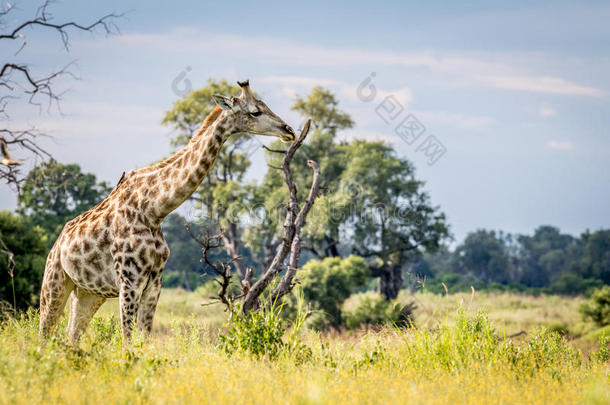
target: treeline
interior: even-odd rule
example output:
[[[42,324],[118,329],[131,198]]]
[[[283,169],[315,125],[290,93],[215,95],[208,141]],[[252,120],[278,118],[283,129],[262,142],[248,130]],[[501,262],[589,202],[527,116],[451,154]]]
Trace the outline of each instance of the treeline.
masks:
[[[569,295],[589,293],[592,289],[610,284],[610,230],[588,231],[578,236],[563,233],[556,227],[545,225],[537,228],[532,235],[516,235],[490,230],[478,230],[470,233],[453,249],[443,246],[433,253],[425,253],[403,267],[403,287],[413,290],[424,290],[436,293],[444,293],[446,288],[451,292],[477,290],[497,290]],[[190,239],[188,233],[182,231],[185,220],[177,214],[172,214],[164,224],[164,232],[172,249],[172,256],[166,268],[165,286],[193,289],[210,279],[204,276],[199,261],[199,245]],[[243,260],[255,265],[256,259],[251,256],[247,248],[241,252]],[[378,289],[377,282],[370,282],[365,289]],[[303,262],[317,259],[310,253]],[[348,250],[345,245],[340,250]]]
[[[407,271],[411,288],[421,287],[434,292],[442,292],[446,288],[452,291],[470,290],[471,286],[478,290],[484,289],[513,290],[533,293],[572,294],[586,293],[597,287],[610,284],[610,230],[587,231],[578,237],[563,233],[556,227],[545,225],[536,229],[532,235],[513,235],[501,232],[481,230],[469,233],[464,241],[451,250],[444,248],[432,254],[425,254],[413,263]]]

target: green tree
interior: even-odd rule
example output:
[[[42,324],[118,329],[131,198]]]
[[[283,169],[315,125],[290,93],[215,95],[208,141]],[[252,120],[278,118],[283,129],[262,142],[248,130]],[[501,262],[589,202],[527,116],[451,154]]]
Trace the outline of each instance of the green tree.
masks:
[[[605,285],[610,285],[610,230],[600,230],[591,234],[587,233],[582,235],[583,249],[582,260],[579,266],[580,272],[583,278],[588,278],[601,280]]]
[[[49,246],[53,244],[66,222],[72,219],[101,201],[112,189],[104,182],[98,182],[95,175],[90,173],[82,173],[80,166],[76,164],[61,164],[54,161],[50,161],[42,164],[29,172],[23,185],[22,191],[18,197],[18,208],[17,212],[30,218],[32,222],[42,227],[49,236],[48,240]]]
[[[201,246],[192,239],[186,228],[186,222],[184,218],[175,212],[166,217],[162,224],[162,229],[166,240],[170,247],[171,254],[166,264],[163,275],[164,279],[163,281],[164,287],[182,287],[189,291],[195,289],[198,285],[203,284],[200,259],[201,255]],[[190,224],[192,228],[196,228],[195,224]]]
[[[469,275],[486,283],[496,282],[501,283],[509,283],[509,265],[510,261],[504,241],[501,234],[497,236],[496,231],[478,230],[468,234],[464,241],[455,249],[453,264],[455,272],[462,275]]]
[[[435,251],[449,234],[444,214],[437,207],[433,206],[428,195],[423,189],[423,182],[416,179],[414,167],[408,160],[397,157],[393,149],[388,145],[378,142],[355,141],[347,145],[349,160],[340,182],[340,189],[349,203],[342,216],[332,215],[333,218],[341,218],[345,215],[346,220],[341,226],[346,230],[341,236],[341,240],[348,240],[352,247],[352,252],[370,260],[373,277],[379,277],[380,292],[388,299],[395,299],[403,285],[403,268],[420,256],[423,251]],[[350,193],[355,186],[355,191]]]
[[[527,286],[534,287],[544,287],[548,286],[556,280],[560,278],[563,273],[567,271],[568,267],[572,261],[579,258],[581,254],[581,248],[577,239],[570,235],[561,233],[558,228],[546,225],[538,227],[535,231],[533,236],[525,235],[519,235],[517,239],[520,245],[519,254],[520,272],[517,280]]]
[[[46,236],[42,228],[34,225],[26,218],[14,215],[7,211],[0,211],[0,238],[6,246],[2,249],[14,253],[14,265],[10,263],[7,253],[0,252],[0,301],[6,301],[12,305],[16,304],[17,309],[24,309],[37,304],[43,275],[46,257]]]
[[[315,87],[307,97],[297,97],[293,110],[313,119],[314,130],[308,143],[301,148],[294,159],[304,166],[307,159],[319,161],[322,171],[322,187],[324,191],[316,203],[304,229],[305,251],[320,259],[327,257],[344,257],[352,253],[366,257],[375,277],[380,277],[380,289],[387,298],[395,298],[402,285],[402,272],[405,265],[422,251],[435,249],[448,234],[444,216],[437,208],[432,206],[421,182],[415,179],[413,165],[406,160],[398,157],[391,146],[378,142],[354,141],[350,143],[337,141],[337,132],[354,126],[348,114],[338,108],[338,101],[332,93],[320,87]],[[258,191],[260,204],[264,205],[266,214],[259,224],[245,232],[251,247],[263,245],[266,251],[273,251],[280,241],[286,193],[278,170],[270,170]],[[297,190],[306,190],[311,181],[311,172],[294,173]],[[267,156],[271,166],[277,165],[281,156],[270,152]],[[278,142],[273,148],[282,149]],[[305,194],[298,197],[304,200]]]
[[[299,278],[304,297],[309,302],[314,303],[315,308],[323,312],[325,316],[324,321],[315,326],[320,328],[329,325],[336,328],[342,325],[341,307],[344,301],[357,289],[365,285],[370,273],[367,264],[364,259],[356,256],[349,256],[344,259],[334,257],[321,260],[312,260],[306,263],[299,272]]]
[[[306,97],[298,96],[291,109],[300,113],[303,117],[312,119],[312,126],[307,143],[300,148],[293,160],[295,167],[305,167],[308,159],[314,160],[321,166],[321,187],[325,190],[336,190],[339,177],[344,169],[342,151],[338,149],[335,138],[338,131],[353,127],[354,124],[348,114],[338,108],[339,100],[329,91],[317,85]],[[288,196],[280,171],[276,170],[268,170],[261,186],[257,187],[253,206],[262,208],[263,213],[258,214],[259,223],[247,230],[244,236],[251,249],[262,247],[264,259],[263,263],[268,264],[281,241],[280,237],[285,216],[285,206]],[[308,220],[310,224],[317,223],[315,231],[311,224],[303,230],[308,243],[304,248],[319,258],[331,256],[339,256],[338,245],[338,225],[327,220],[326,211],[323,207],[329,205],[329,191],[319,197]],[[312,180],[311,170],[293,172],[293,180],[298,190],[308,190]],[[267,152],[267,158],[271,166],[277,166],[283,157],[277,153]],[[275,142],[271,147],[280,150],[285,147],[279,142]],[[298,196],[301,203],[307,197],[301,192]]]

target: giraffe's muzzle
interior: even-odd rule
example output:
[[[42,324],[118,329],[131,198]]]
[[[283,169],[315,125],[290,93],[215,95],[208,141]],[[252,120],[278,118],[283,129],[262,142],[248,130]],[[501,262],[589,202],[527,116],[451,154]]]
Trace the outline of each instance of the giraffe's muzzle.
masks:
[[[293,129],[288,125],[284,125],[282,128],[285,134],[280,138],[285,142],[291,142],[295,140],[296,140],[296,135]]]

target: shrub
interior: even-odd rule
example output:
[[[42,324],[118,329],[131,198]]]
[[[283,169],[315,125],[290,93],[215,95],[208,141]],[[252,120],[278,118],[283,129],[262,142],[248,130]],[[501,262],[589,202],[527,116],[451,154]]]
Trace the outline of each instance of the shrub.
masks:
[[[226,330],[218,335],[218,347],[228,354],[245,353],[258,358],[276,359],[283,353],[292,356],[298,363],[306,360],[311,354],[311,350],[299,340],[298,334],[302,327],[306,316],[300,304],[297,310],[296,318],[289,326],[282,316],[283,305],[264,307],[257,311],[252,311],[244,315],[239,304],[231,309],[231,315],[225,324]],[[289,328],[291,328],[289,335],[285,336]]]
[[[570,273],[564,273],[546,290],[553,294],[559,294],[572,295],[587,292],[601,285],[603,281],[595,279],[587,279],[583,278],[579,275]]]
[[[357,289],[365,285],[369,277],[370,271],[364,259],[353,255],[343,259],[334,257],[321,260],[312,260],[304,265],[299,274],[302,291],[305,299],[313,304],[316,309],[322,311],[326,318],[318,314],[316,329],[322,329],[329,325],[336,328],[342,325],[341,307],[346,299]]]
[[[393,324],[398,326],[409,327],[414,324],[414,319],[413,312],[416,307],[414,303],[404,305],[396,301],[388,301],[381,295],[377,293],[364,293],[356,295],[349,300],[357,302],[352,308],[344,308],[343,313],[343,318],[348,329],[353,329],[365,325],[367,329],[371,326],[377,326],[387,324]]]
[[[283,321],[280,315],[281,307],[274,307],[272,308],[244,314],[237,307],[233,312],[225,325],[226,331],[218,335],[219,343],[219,347],[228,354],[232,354],[236,352],[241,352],[248,353],[256,357],[261,357],[265,356],[273,359],[277,358],[283,346],[282,337],[284,333]]]
[[[417,368],[423,373],[431,373],[435,370],[442,369],[456,374],[468,370],[490,367],[496,370],[502,367],[508,367],[508,371],[519,376],[530,376],[548,370],[554,378],[567,377],[569,370],[580,365],[580,354],[568,345],[565,339],[556,333],[541,329],[522,344],[516,344],[511,340],[500,336],[493,328],[486,314],[481,312],[472,317],[459,310],[454,324],[447,321],[440,324],[437,330],[433,331],[415,329],[413,334],[405,335],[407,343],[404,347],[409,363]]]
[[[593,352],[593,358],[599,362],[599,363],[604,364],[610,361],[610,334],[603,333],[599,338],[599,345],[600,345],[599,349]]]
[[[558,334],[560,336],[567,337],[570,335],[570,331],[568,327],[566,325],[560,324],[554,324],[547,327],[549,332]]]
[[[610,286],[603,286],[603,287],[594,291],[591,296],[590,300],[582,305],[580,309],[584,316],[593,320],[597,325],[602,326],[610,325]]]
[[[343,316],[346,328],[353,329],[363,325],[367,327],[372,326],[385,324],[393,321],[392,316],[392,304],[379,294],[375,293],[365,293],[363,294],[358,294],[357,303],[353,309],[343,310]]]

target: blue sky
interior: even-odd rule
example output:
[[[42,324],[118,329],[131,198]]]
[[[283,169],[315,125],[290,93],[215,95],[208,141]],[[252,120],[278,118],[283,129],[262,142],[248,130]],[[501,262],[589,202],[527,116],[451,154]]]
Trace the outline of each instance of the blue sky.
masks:
[[[11,111],[12,125],[35,125],[56,137],[47,146],[61,162],[74,162],[113,184],[123,171],[139,167],[168,154],[171,131],[159,124],[164,113],[178,97],[171,84],[182,71],[195,89],[211,77],[233,80],[248,78],[272,109],[297,128],[301,118],[289,110],[296,94],[305,94],[318,83],[334,91],[357,125],[342,135],[345,139],[360,138],[390,142],[402,156],[412,160],[432,199],[447,215],[457,241],[476,228],[501,229],[510,232],[529,233],[540,224],[551,224],[573,234],[610,226],[610,139],[607,128],[610,123],[610,4],[602,2],[470,2],[465,6],[452,2],[297,2],[215,2],[207,4],[199,1],[127,1],[87,2],[65,1],[52,8],[57,21],[69,18],[85,22],[110,11],[129,12],[119,23],[122,35],[110,37],[86,34],[74,35],[69,55],[63,52],[59,39],[45,31],[28,32],[28,47],[17,57],[20,62],[28,62],[41,71],[62,66],[74,59],[80,80],[57,83],[66,91],[60,113],[54,108],[40,112],[26,105],[14,104]],[[393,131],[398,121],[410,113],[427,128],[421,139],[410,146]],[[416,146],[432,134],[447,150],[433,166]],[[377,114],[377,106],[388,96],[405,108],[389,125]],[[365,103],[356,95],[359,84],[373,72],[377,98]],[[14,196],[4,185],[0,190],[0,208],[14,208]],[[262,153],[255,153],[251,177],[258,178],[265,169]],[[24,1],[15,17],[30,10]],[[15,51],[3,44],[2,55]]]

